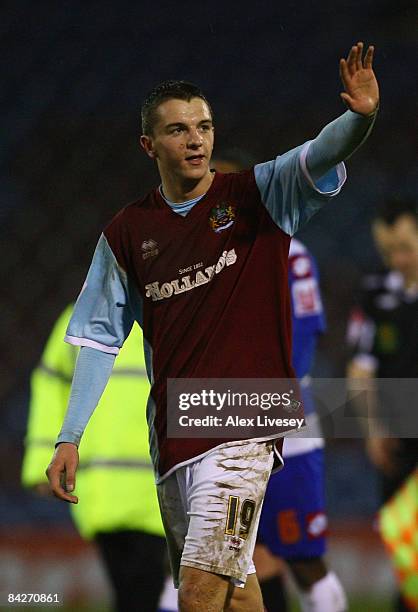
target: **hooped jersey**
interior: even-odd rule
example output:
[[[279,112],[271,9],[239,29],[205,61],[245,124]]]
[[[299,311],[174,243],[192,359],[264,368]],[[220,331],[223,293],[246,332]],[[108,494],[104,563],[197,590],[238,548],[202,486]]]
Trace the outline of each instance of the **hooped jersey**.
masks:
[[[216,174],[207,193],[185,217],[178,215],[164,201],[158,189],[123,209],[106,228],[98,244],[86,282],[78,300],[66,337],[67,341],[116,354],[136,319],[143,329],[148,373],[152,387],[147,409],[152,457],[158,478],[168,475],[175,468],[203,455],[212,448],[236,440],[166,438],[166,383],[168,378],[292,378],[294,373],[291,363],[291,317],[288,281],[288,256],[290,236],[332,196],[338,193],[345,179],[345,168],[341,163],[321,179],[321,185],[314,184],[305,165],[308,143],[270,161],[238,174]]]
[[[291,296],[293,339],[293,353],[292,362],[297,375],[300,379],[309,374],[311,368],[318,336],[325,331],[325,316],[320,292],[318,271],[314,258],[305,246],[299,240],[292,238],[289,254],[289,283]]]
[[[324,311],[320,292],[318,271],[315,260],[306,247],[299,240],[292,238],[289,254],[289,283],[291,299],[292,323],[292,364],[298,378],[301,382],[305,415],[311,414],[315,410],[310,390],[309,377],[319,335],[324,332],[326,327]]]

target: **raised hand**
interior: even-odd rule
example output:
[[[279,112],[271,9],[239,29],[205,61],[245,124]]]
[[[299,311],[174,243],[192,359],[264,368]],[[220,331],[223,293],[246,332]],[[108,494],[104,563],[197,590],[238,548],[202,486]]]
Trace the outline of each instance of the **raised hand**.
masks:
[[[377,81],[372,66],[373,62],[374,46],[369,46],[363,60],[363,42],[359,42],[351,48],[346,60],[341,58],[340,63],[340,75],[345,91],[339,94],[348,107],[351,111],[364,115],[370,115],[376,110],[379,100],[379,90]]]

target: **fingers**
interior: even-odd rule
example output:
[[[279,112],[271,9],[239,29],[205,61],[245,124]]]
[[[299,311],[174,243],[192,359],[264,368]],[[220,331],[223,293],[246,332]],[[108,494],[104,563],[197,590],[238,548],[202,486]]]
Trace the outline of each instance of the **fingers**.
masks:
[[[351,48],[346,61],[348,69],[349,74],[352,75],[356,72],[357,68],[357,57],[358,55],[357,46],[355,45],[351,47]]]
[[[372,69],[373,60],[374,52],[374,46],[372,45],[368,47],[364,60],[364,67],[367,69]]]
[[[75,488],[75,482],[76,478],[75,476],[78,463],[75,459],[71,458],[71,459],[67,460],[66,464],[65,479],[64,485],[67,492],[72,492]]]
[[[72,503],[77,503],[78,500],[75,496],[68,494],[61,484],[64,473],[61,467],[53,463],[51,463],[46,472],[50,483],[50,488],[54,496],[65,501]]]
[[[67,493],[66,489],[65,478],[65,474],[62,469],[62,468],[58,466],[51,463],[46,472],[50,483],[50,488],[54,496],[62,500],[72,503],[78,503],[78,498],[75,496]]]
[[[363,67],[362,60],[363,49],[364,45],[363,42],[358,42],[356,46],[357,50],[356,57],[356,69],[360,71]]]
[[[351,109],[353,100],[352,99],[347,93],[343,92],[339,94],[341,95],[340,96],[349,109]]]
[[[342,58],[341,60],[340,58],[340,66],[339,64],[340,70],[340,77],[344,85],[349,81],[350,75],[349,69],[346,60]]]
[[[388,476],[392,476],[396,475],[398,468],[395,452],[396,450],[396,439],[388,438],[371,438],[367,443],[367,448],[369,456],[373,464],[381,470],[385,474]]]
[[[339,60],[346,63],[349,75],[353,75],[355,72],[360,70],[364,68],[368,69],[372,68],[374,52],[374,46],[370,45],[367,50],[366,54],[363,61],[362,54],[363,56],[364,43],[360,41],[357,44],[352,46],[350,50],[346,60]]]
[[[77,503],[79,498],[69,493],[74,490],[75,484],[75,475],[78,463],[78,451],[75,445],[64,443],[57,447],[51,462],[46,471],[52,493],[58,498],[71,503]]]

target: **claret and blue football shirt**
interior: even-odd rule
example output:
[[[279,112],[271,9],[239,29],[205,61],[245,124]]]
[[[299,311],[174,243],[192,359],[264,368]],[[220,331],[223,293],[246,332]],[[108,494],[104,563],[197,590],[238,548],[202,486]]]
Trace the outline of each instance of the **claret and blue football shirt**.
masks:
[[[91,347],[116,355],[136,320],[143,329],[148,373],[152,387],[147,410],[150,429],[151,454],[160,477],[225,441],[202,439],[175,440],[166,437],[166,378],[293,378],[294,373],[291,363],[291,316],[288,283],[288,254],[291,235],[331,197],[339,192],[345,179],[345,167],[341,163],[315,186],[309,175],[305,161],[308,143],[270,161],[238,174],[216,174],[208,191],[186,215],[177,214],[167,203],[158,189],[123,209],[106,228],[98,243],[91,267],[68,329],[66,340],[72,344]]]

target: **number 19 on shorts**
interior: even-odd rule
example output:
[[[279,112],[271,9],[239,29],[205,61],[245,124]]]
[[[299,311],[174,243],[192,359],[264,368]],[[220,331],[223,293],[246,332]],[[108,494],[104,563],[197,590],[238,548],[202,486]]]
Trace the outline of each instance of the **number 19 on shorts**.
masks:
[[[241,503],[240,497],[231,495],[229,497],[228,504],[227,517],[225,531],[225,535],[237,535],[246,540],[254,516],[256,505],[253,500],[246,499]],[[240,525],[238,534],[236,534],[237,523],[238,515],[239,517]]]

